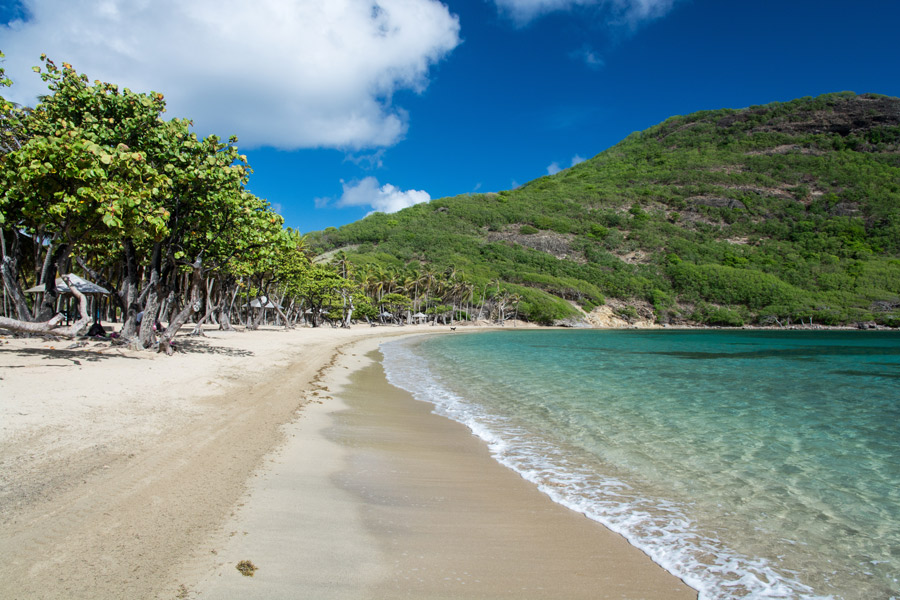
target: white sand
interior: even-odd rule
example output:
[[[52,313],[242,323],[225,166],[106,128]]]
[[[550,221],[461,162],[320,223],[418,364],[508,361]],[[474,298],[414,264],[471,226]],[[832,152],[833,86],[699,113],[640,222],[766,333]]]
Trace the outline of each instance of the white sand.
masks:
[[[0,338],[0,556],[0,574],[5,598],[172,598],[182,583],[175,578],[182,564],[208,547],[207,538],[218,530],[241,498],[248,480],[283,439],[283,425],[294,419],[308,398],[316,398],[317,378],[331,361],[338,346],[362,337],[397,335],[403,328],[270,329],[253,332],[207,332],[207,338],[178,338],[181,351],[172,357],[113,348],[103,341],[67,351],[71,343]]]
[[[589,590],[602,580],[604,593],[572,594],[568,597],[689,598],[693,593],[611,532],[553,503],[520,478],[491,460],[484,446],[460,426],[435,415],[364,369],[372,360],[364,355],[389,336],[420,332],[448,332],[447,328],[354,328],[230,333],[209,330],[207,339],[180,338],[182,351],[172,357],[114,349],[102,342],[67,351],[69,344],[0,337],[0,556],[0,598],[309,598],[460,597],[461,589],[410,583],[398,574],[413,568],[444,568],[443,550],[484,564],[482,593],[468,597],[505,597],[514,568],[507,562],[492,562],[472,549],[482,547],[517,560],[523,578],[547,565],[546,574],[530,582],[533,590]],[[411,537],[396,538],[377,525],[387,515],[417,524]],[[395,500],[381,507],[360,490],[374,484]],[[433,512],[403,512],[405,504],[426,505],[437,495],[448,499]],[[384,411],[369,414],[357,406],[370,390]],[[247,558],[259,567],[255,577],[242,577],[234,565]],[[414,465],[405,462],[410,452],[433,457],[433,462]],[[491,537],[488,545],[478,537],[484,529],[511,533]],[[468,529],[444,516],[465,512]],[[576,551],[557,561],[546,552],[562,553],[574,542]],[[365,372],[367,378],[346,387],[350,374]],[[346,388],[346,398],[356,397],[353,406],[331,391]],[[408,552],[428,553],[432,557],[422,564]],[[516,597],[551,597],[555,594],[520,594]],[[573,563],[581,553],[592,560]]]

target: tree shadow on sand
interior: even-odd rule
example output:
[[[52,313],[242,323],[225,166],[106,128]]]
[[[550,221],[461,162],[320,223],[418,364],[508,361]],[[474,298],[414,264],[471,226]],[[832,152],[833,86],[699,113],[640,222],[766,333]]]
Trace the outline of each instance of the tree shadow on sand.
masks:
[[[176,357],[178,353],[193,354],[207,354],[238,357],[251,357],[255,356],[254,352],[241,348],[234,348],[214,345],[202,339],[195,338],[191,339],[178,337],[173,344],[176,346]]]
[[[139,356],[131,356],[119,353],[104,353],[105,350],[110,350],[110,345],[88,349],[80,348],[69,349],[63,348],[10,348],[0,347],[0,365],[4,362],[1,357],[16,355],[24,357],[40,357],[46,360],[60,360],[69,361],[75,365],[79,365],[83,362],[98,362],[113,359],[123,359],[138,360]],[[0,368],[22,368],[26,365],[4,365]],[[43,365],[64,367],[70,365],[61,364],[57,365]]]
[[[46,360],[56,360],[67,361],[71,364],[80,365],[84,362],[98,362],[114,359],[140,360],[155,354],[155,348],[128,354],[117,351],[125,347],[102,342],[76,342],[71,344],[66,340],[51,348],[45,347],[36,347],[28,348],[0,346],[0,368],[24,368],[26,365],[6,365],[3,356],[40,357]],[[174,357],[177,361],[177,354],[202,354],[241,357],[254,357],[254,352],[245,349],[216,346],[203,339],[178,338],[174,344],[177,350]],[[52,364],[47,366],[65,367],[69,364]]]

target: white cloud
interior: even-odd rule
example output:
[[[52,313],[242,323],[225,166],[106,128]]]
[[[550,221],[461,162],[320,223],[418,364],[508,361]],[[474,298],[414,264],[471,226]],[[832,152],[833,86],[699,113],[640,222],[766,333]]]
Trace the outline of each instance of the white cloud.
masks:
[[[379,169],[383,167],[383,161],[385,153],[385,148],[381,148],[374,152],[351,154],[347,154],[344,159],[345,162],[351,162],[364,169],[368,170]]]
[[[611,23],[635,27],[644,21],[652,20],[661,17],[669,11],[676,0],[493,0],[499,11],[514,21],[517,25],[524,26],[533,20],[551,12],[572,10],[577,7],[594,7],[608,13],[608,19]]]
[[[554,175],[562,171],[563,169],[558,162],[554,161],[547,168],[547,175]],[[582,157],[576,153],[571,160],[570,167],[574,166],[586,160]]]
[[[416,204],[430,201],[431,197],[427,192],[419,190],[411,190],[403,191],[391,184],[380,185],[375,177],[370,176],[361,180],[348,183],[342,181],[343,194],[337,202],[337,206],[341,207],[356,206],[369,206],[376,212],[393,213]]]
[[[640,22],[653,20],[662,17],[670,11],[676,0],[616,0],[612,3],[615,4],[619,17],[626,23],[633,26],[639,24]]]
[[[545,14],[560,10],[569,10],[575,6],[596,4],[598,0],[493,0],[499,12],[505,15],[519,25],[524,25],[536,18]]]
[[[254,2],[226,0],[22,0],[29,20],[0,27],[7,74],[17,83],[3,94],[12,100],[28,105],[47,88],[31,70],[43,52],[58,63],[69,62],[90,78],[108,81],[139,91],[159,91],[166,95],[170,115],[193,119],[199,134],[239,135],[242,146],[309,147],[367,148],[393,145],[405,135],[408,120],[405,110],[392,104],[392,95],[399,90],[422,91],[427,85],[428,69],[459,44],[459,19],[437,0],[258,0]]]
[[[589,68],[593,70],[598,70],[605,66],[605,62],[598,54],[588,47],[572,52],[570,56],[575,59],[583,62]]]

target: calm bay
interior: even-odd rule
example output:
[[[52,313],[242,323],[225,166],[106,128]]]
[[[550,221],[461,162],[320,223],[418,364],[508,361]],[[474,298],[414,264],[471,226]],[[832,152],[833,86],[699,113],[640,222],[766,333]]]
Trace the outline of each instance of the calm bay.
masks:
[[[698,591],[701,598],[900,598],[900,336],[897,332],[701,330],[604,331],[592,330],[511,330],[417,338],[382,345],[385,370],[391,383],[434,405],[437,412],[463,423],[488,443],[495,458],[532,482],[556,501],[615,530]]]

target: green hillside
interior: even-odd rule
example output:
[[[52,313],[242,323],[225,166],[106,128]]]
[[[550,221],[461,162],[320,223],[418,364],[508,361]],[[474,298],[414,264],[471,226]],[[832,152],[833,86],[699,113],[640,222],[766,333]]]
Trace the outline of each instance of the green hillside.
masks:
[[[705,111],[668,119],[567,170],[497,194],[475,194],[439,199],[392,214],[374,214],[358,222],[309,235],[311,245],[320,253],[340,249],[355,268],[366,273],[398,273],[410,269],[444,272],[452,270],[483,297],[503,293],[515,296],[519,315],[542,324],[577,318],[607,302],[626,318],[646,317],[665,323],[695,322],[722,325],[812,322],[830,325],[872,321],[889,326],[900,326],[900,98],[845,92],[738,110]]]

